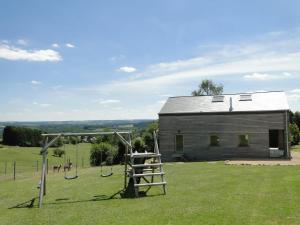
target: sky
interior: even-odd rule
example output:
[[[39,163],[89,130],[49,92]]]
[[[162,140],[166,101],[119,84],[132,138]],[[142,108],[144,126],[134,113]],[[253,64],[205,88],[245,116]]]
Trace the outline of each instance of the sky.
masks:
[[[186,0],[178,1],[174,0],[82,1],[61,0],[45,1],[32,1],[0,0],[0,121],[48,121],[77,120],[136,119],[156,119],[159,111],[168,97],[173,96],[190,95],[203,79],[211,79],[216,83],[224,85],[224,93],[232,93],[281,90],[286,92],[290,107],[293,111],[300,110],[300,0],[260,0],[244,1],[234,0],[222,1]]]

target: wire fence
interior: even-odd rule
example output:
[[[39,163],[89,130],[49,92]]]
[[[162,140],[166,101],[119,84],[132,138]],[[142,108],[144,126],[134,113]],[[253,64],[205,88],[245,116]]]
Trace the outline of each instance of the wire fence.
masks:
[[[37,160],[35,161],[8,161],[0,162],[0,180],[15,180],[23,178],[27,178],[31,177],[36,176],[41,173],[42,166],[42,162],[41,160]],[[70,169],[69,168],[67,168],[69,160],[67,159],[68,160],[64,163],[52,163],[47,160],[46,164],[46,168],[47,174],[56,173],[63,173],[65,169],[66,170]],[[75,165],[73,164],[70,170],[75,169],[76,165],[79,168],[86,168],[90,167],[90,163],[85,159],[82,157]]]

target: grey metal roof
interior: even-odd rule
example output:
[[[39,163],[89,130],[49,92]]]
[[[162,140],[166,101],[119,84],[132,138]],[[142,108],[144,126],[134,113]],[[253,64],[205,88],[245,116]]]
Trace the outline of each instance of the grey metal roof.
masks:
[[[270,92],[258,92],[248,93],[228,94],[224,94],[224,102],[212,102],[213,96],[188,96],[170,97],[166,102],[159,113],[160,114],[166,114],[191,113],[205,113],[230,112],[230,98],[232,98],[232,112],[244,112],[267,111],[274,111],[289,110],[289,107],[285,92],[279,91],[274,91]],[[240,94],[251,94],[252,97],[252,101],[240,101]]]

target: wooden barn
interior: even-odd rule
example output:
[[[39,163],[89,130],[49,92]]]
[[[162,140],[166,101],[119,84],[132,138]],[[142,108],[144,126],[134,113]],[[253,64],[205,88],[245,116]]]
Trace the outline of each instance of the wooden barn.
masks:
[[[237,158],[264,158],[277,157],[290,158],[288,139],[288,112],[289,108],[286,96],[284,92],[276,91],[271,92],[259,92],[239,94],[227,94],[216,96],[189,96],[171,97],[168,99],[159,113],[159,139],[160,149],[164,161],[189,160],[207,160]]]

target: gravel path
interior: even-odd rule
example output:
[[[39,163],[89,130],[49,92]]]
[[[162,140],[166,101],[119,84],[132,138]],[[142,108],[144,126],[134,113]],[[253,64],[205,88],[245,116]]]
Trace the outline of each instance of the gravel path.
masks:
[[[226,160],[225,163],[224,161],[225,165],[300,165],[300,152],[291,152],[292,158],[291,160],[281,159],[267,159],[263,160],[259,159],[245,160]]]

